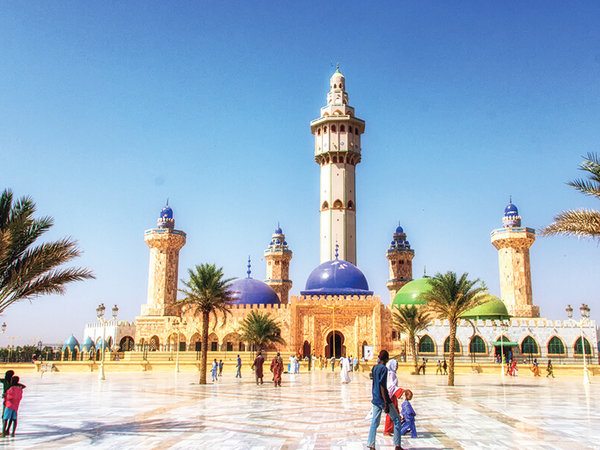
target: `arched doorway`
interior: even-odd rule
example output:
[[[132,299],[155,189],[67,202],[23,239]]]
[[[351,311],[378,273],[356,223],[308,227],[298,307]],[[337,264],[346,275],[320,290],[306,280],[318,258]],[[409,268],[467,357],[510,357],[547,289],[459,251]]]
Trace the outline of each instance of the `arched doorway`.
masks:
[[[119,347],[120,347],[120,351],[132,351],[135,349],[134,342],[133,338],[130,336],[126,336],[121,339]]]
[[[302,355],[304,357],[309,357],[311,354],[311,345],[308,341],[304,341]]]
[[[346,356],[346,348],[344,344],[345,339],[343,334],[339,331],[335,330],[335,344],[333,341],[333,332],[330,332],[327,336],[326,340],[327,344],[325,350],[325,356],[328,358],[334,356],[338,358],[342,356]]]

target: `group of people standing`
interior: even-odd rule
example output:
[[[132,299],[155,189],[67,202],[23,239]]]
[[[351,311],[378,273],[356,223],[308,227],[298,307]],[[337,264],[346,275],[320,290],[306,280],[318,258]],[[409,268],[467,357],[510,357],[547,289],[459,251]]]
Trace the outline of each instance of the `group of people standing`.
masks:
[[[23,394],[23,390],[26,386],[20,383],[19,377],[15,375],[13,370],[8,370],[5,374],[4,378],[0,380],[3,386],[3,403],[2,426],[2,437],[8,436],[12,426],[12,435],[14,438],[17,425],[17,413]]]

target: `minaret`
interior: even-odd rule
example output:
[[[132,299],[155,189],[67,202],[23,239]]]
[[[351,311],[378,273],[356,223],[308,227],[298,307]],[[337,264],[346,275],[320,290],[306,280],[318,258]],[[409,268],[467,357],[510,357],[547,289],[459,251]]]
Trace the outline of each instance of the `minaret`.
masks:
[[[292,282],[289,278],[289,267],[292,256],[292,252],[289,248],[281,228],[279,226],[272,235],[272,239],[264,253],[265,260],[267,261],[266,274],[266,284],[270,286],[277,294],[282,304],[287,304],[289,299],[289,292],[292,286]]]
[[[491,232],[491,242],[498,251],[501,297],[507,307],[509,313],[513,316],[527,318],[539,317],[539,307],[533,304],[530,265],[529,249],[535,240],[535,230],[531,228],[521,227],[521,220],[517,207],[512,204],[512,198],[504,212],[503,227]]]
[[[178,270],[179,251],[186,244],[186,234],[182,231],[174,229],[175,222],[173,218],[173,210],[167,205],[161,211],[157,228],[145,231],[145,242],[150,248],[149,279],[146,305],[142,305],[142,315],[153,316],[176,315],[178,310],[175,304],[177,296]]]
[[[315,161],[321,166],[320,183],[320,259],[321,263],[334,259],[335,247],[339,243],[339,257],[356,265],[356,207],[355,184],[355,166],[361,161],[361,136],[365,129],[365,121],[354,116],[354,108],[348,105],[348,95],[345,91],[345,79],[338,68],[330,80],[330,90],[327,96],[327,105],[321,108],[320,118],[311,121],[311,133],[315,135]]]
[[[398,226],[394,234],[389,248],[386,253],[387,258],[389,261],[389,274],[390,278],[387,282],[387,287],[390,292],[392,302],[398,290],[407,283],[412,280],[412,260],[414,257],[414,250],[410,248],[410,244],[406,237],[402,227]]]

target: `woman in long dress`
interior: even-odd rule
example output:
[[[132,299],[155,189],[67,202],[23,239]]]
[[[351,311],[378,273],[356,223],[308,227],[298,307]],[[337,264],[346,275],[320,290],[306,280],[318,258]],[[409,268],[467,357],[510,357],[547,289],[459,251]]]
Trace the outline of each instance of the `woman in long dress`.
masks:
[[[398,364],[396,359],[390,359],[386,365],[388,370],[387,379],[387,383],[388,393],[391,400],[393,404],[398,411],[398,400],[402,395],[404,391],[403,389],[399,387],[398,382],[397,375],[396,375]],[[389,415],[386,415],[385,426],[384,431],[384,435],[392,436],[394,431],[394,424]]]
[[[343,383],[349,383],[351,380],[349,376],[350,366],[350,364],[348,358],[342,357],[340,358],[341,366],[341,370],[340,375],[342,384]]]

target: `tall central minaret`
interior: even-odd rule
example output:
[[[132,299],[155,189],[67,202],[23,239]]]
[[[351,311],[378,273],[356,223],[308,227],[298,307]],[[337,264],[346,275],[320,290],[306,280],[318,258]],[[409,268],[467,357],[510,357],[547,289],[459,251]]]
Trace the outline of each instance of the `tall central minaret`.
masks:
[[[345,79],[338,68],[330,80],[330,90],[327,96],[327,105],[321,108],[320,117],[311,122],[311,133],[315,135],[315,161],[321,166],[320,185],[320,263],[334,259],[336,243],[339,245],[339,258],[356,265],[356,207],[355,184],[355,166],[361,161],[361,135],[365,129],[365,121],[354,116],[354,108],[348,105],[348,95],[345,91]]]

